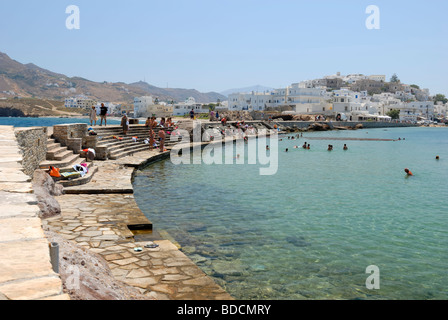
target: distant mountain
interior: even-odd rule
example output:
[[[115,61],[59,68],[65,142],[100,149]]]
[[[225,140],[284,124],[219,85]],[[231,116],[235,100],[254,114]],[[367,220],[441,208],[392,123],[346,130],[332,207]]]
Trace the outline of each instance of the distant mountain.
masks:
[[[229,94],[236,93],[248,93],[254,91],[254,92],[258,92],[271,91],[275,89],[273,88],[272,88],[260,85],[256,85],[254,86],[253,86],[241,88],[230,89],[219,93],[226,96],[228,96]]]
[[[202,103],[216,102],[219,98],[222,102],[227,99],[226,96],[220,94],[215,92],[202,93],[194,89],[168,88],[161,88],[154,86],[142,81],[138,82],[129,84],[130,87],[137,88],[146,92],[151,95],[156,96],[165,100],[183,101],[189,98],[189,97],[193,97],[197,102]]]
[[[57,100],[62,100],[66,97],[80,95],[84,95],[99,101],[108,101],[118,103],[131,103],[135,97],[148,95],[152,95],[160,100],[165,100],[184,101],[190,97],[194,97],[198,103],[204,103],[215,102],[219,98],[222,102],[226,97],[216,92],[202,93],[193,89],[167,89],[159,88],[143,82],[128,84],[120,82],[116,83],[100,82],[102,83],[92,81],[78,77],[70,77],[41,68],[31,63],[27,64],[23,64],[12,59],[5,53],[0,52],[0,96],[8,96],[5,92],[13,93],[18,96]]]

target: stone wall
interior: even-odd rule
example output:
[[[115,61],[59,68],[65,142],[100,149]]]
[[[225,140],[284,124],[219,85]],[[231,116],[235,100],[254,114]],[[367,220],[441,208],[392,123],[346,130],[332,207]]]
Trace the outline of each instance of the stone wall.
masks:
[[[63,124],[61,125],[55,125],[53,128],[53,137],[63,146],[65,146],[76,154],[80,153],[82,149],[87,148],[95,148],[97,143],[97,136],[89,136],[87,132],[88,126],[87,124]]]
[[[42,161],[46,160],[47,146],[47,128],[43,127],[38,127],[34,128],[21,128],[15,130],[15,134],[17,141],[19,147],[22,154],[22,161],[23,171],[27,176],[32,176],[34,172],[39,166]]]

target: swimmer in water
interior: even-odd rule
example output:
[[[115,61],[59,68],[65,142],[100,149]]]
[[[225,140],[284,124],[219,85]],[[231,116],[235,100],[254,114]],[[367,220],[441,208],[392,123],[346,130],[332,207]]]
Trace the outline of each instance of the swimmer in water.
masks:
[[[306,141],[302,147],[305,149],[307,148],[307,143]]]
[[[308,151],[310,148],[310,144],[308,144],[307,147]]]
[[[288,152],[288,148],[286,148],[285,152]]]
[[[406,172],[407,176],[413,176],[412,172],[407,168],[405,168],[404,171]]]
[[[439,156],[437,154],[436,159],[437,160],[439,160]]]
[[[344,144],[343,150],[348,150],[348,146],[347,148],[346,144]]]
[[[266,150],[269,150],[270,149],[268,145],[266,146]]]

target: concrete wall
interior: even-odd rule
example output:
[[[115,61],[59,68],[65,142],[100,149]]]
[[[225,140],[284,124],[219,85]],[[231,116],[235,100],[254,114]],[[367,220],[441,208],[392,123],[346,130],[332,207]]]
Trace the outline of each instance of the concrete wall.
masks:
[[[47,128],[43,127],[37,127],[35,128],[20,128],[15,130],[15,134],[19,148],[22,154],[22,163],[23,171],[27,176],[32,176],[34,172],[39,166],[42,161],[46,160],[47,146]]]
[[[333,126],[350,127],[354,127],[358,124],[362,124],[364,128],[379,128],[402,127],[409,127],[416,126],[411,124],[403,123],[378,122],[372,121],[350,122],[351,121],[344,122],[346,121],[337,122],[339,121],[332,121],[331,123]],[[329,124],[331,122],[308,121],[273,121],[272,124],[277,123],[287,127],[292,127],[294,126],[298,128],[307,128],[310,124],[314,123]]]

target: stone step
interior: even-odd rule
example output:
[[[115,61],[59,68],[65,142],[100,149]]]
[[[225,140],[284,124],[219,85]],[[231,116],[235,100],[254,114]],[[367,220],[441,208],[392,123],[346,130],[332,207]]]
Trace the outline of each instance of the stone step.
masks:
[[[73,155],[73,151],[66,148],[65,147],[65,151],[61,151],[57,153],[54,157],[54,159],[49,159],[52,160],[61,161]]]
[[[61,147],[60,143],[55,142],[53,143],[47,143],[47,151],[52,151],[57,148]]]
[[[62,168],[74,165],[75,164],[80,163],[85,160],[79,156],[81,155],[71,153],[73,154],[68,156],[67,157],[60,161],[56,160],[47,160],[40,163],[39,166],[40,169],[48,169],[50,165],[51,166],[58,168]]]
[[[67,151],[67,147],[63,147],[59,145],[59,146],[54,147],[50,150],[47,149],[46,159],[49,160],[56,160],[56,157],[61,155],[65,153]],[[48,149],[48,146],[47,147]]]
[[[127,156],[135,154],[135,153],[147,151],[149,150],[149,147],[147,146],[143,148],[136,148],[128,150],[122,151],[124,150],[120,150],[120,151],[115,153],[111,153],[109,158],[112,160],[116,160]]]
[[[77,186],[89,183],[99,168],[96,166],[91,165],[89,169],[87,174],[83,175],[85,176],[69,180],[60,180],[56,183],[60,184],[65,187]]]
[[[116,149],[110,152],[110,156],[114,156],[121,153],[133,153],[144,150],[149,150],[149,145],[143,144],[139,145],[135,145],[122,148]]]

